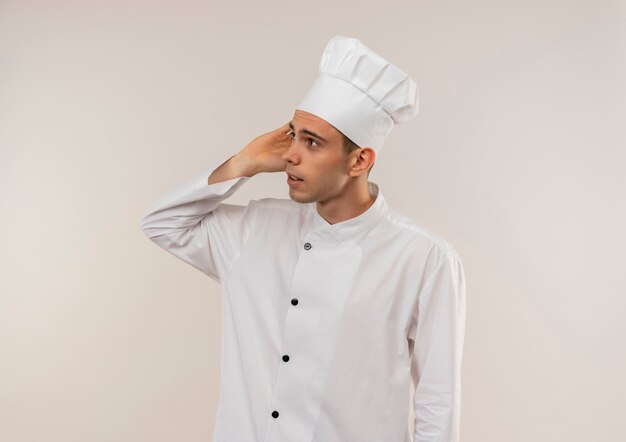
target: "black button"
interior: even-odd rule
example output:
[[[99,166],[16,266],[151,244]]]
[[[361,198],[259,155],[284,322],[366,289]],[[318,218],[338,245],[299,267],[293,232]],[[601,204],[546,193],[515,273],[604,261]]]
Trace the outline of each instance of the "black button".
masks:
[[[283,361],[285,362],[289,361],[289,356],[287,355],[283,355],[282,358]]]
[[[296,305],[298,304],[298,300],[297,298],[293,298],[291,301],[291,304],[295,306]]]
[[[280,414],[276,411],[273,411],[272,413],[272,417],[277,418],[279,415]]]
[[[308,243],[308,242],[304,244],[304,249],[307,250],[311,249],[311,247],[312,247],[310,243]]]

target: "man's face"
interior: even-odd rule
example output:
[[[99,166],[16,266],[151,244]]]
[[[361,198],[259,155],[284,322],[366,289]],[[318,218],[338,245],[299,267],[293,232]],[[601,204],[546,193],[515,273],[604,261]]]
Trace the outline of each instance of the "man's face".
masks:
[[[350,157],[344,154],[343,147],[343,136],[336,128],[324,120],[310,113],[300,110],[295,110],[291,123],[291,130],[289,134],[292,138],[291,144],[281,157],[287,162],[286,169],[287,174],[293,174],[304,181],[288,182],[290,199],[302,203],[323,201],[341,194],[342,190],[349,179]]]

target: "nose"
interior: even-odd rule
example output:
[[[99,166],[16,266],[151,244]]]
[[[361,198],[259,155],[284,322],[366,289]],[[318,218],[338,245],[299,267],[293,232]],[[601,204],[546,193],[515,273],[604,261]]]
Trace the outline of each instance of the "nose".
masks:
[[[291,143],[287,149],[286,149],[282,155],[282,159],[289,162],[294,164],[298,164],[299,162],[299,155],[297,151],[297,143],[292,139]]]

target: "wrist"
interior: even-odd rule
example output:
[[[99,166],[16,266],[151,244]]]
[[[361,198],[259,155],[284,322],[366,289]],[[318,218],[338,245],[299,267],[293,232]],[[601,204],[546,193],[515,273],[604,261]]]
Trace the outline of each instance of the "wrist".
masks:
[[[251,177],[257,174],[258,172],[255,167],[254,163],[250,158],[239,152],[231,157],[231,161],[235,170],[236,170],[238,175],[244,176]]]

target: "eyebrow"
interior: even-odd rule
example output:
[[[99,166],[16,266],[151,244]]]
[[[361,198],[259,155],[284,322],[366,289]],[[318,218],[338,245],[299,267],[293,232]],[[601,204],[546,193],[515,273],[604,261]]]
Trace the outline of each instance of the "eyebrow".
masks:
[[[299,132],[303,134],[306,134],[314,137],[324,142],[327,142],[327,140],[315,133],[307,129],[301,129]],[[289,124],[290,128],[295,131],[295,129],[293,124],[290,120]]]

